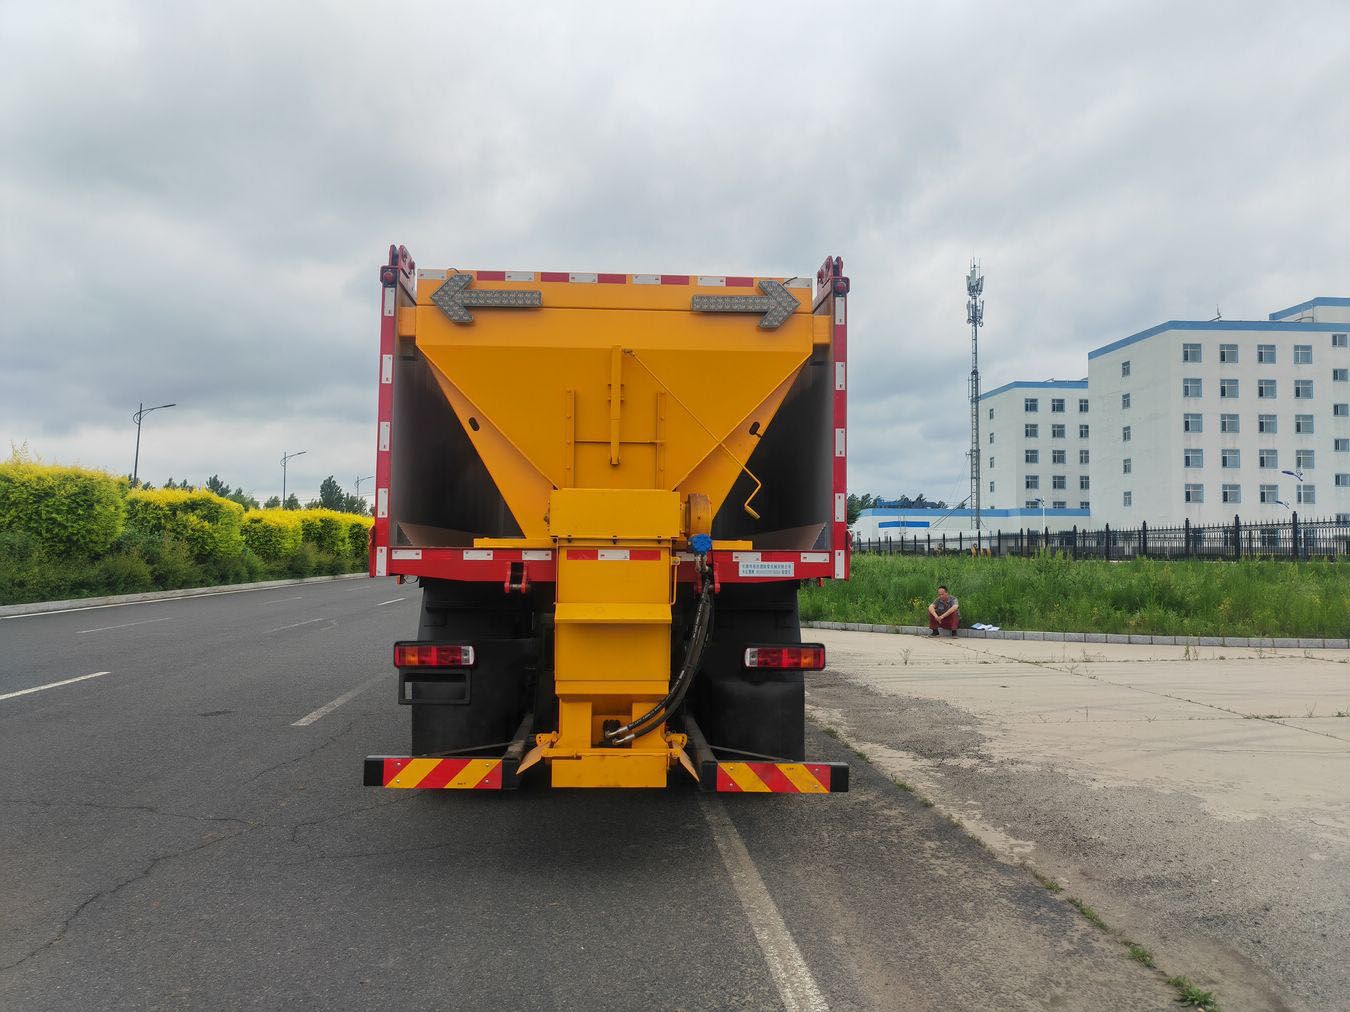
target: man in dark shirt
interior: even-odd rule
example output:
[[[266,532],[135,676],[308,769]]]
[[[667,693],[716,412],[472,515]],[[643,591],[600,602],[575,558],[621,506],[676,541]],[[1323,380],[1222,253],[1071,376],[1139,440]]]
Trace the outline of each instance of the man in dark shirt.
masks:
[[[939,627],[948,629],[953,637],[957,636],[957,632],[959,625],[959,611],[957,598],[950,595],[946,586],[938,586],[938,596],[928,608],[930,631],[932,636],[939,636]]]

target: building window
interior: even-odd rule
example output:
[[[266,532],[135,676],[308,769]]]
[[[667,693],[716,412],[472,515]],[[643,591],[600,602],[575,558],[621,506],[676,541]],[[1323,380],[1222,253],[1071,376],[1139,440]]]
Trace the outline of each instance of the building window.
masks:
[[[1066,405],[1065,399],[1061,398],[1054,398],[1051,402],[1051,409],[1052,413],[1064,413],[1066,409],[1065,405]]]
[[[1237,398],[1239,395],[1239,382],[1236,378],[1220,379],[1220,398]]]
[[[1052,424],[1051,433],[1052,438],[1065,438],[1066,432],[1066,426],[1063,424]]]
[[[1279,502],[1279,495],[1278,486],[1273,484],[1261,484],[1259,492],[1259,499],[1262,504],[1274,504]]]
[[[1052,476],[1052,490],[1063,490],[1067,489],[1067,481],[1065,475],[1056,474]]]
[[[1056,500],[1052,502],[1052,508],[1057,509],[1063,509],[1067,507],[1067,502],[1063,500]]]
[[[1312,505],[1316,503],[1316,489],[1314,485],[1300,483],[1296,489],[1296,503],[1304,505]]]
[[[1203,467],[1203,449],[1195,448],[1188,448],[1183,451],[1183,457],[1184,467],[1189,468],[1198,468]]]
[[[991,431],[988,436],[988,443],[992,445],[995,441],[995,434]]]
[[[1220,433],[1238,433],[1240,430],[1239,417],[1237,414],[1229,414],[1225,413],[1220,415]]]
[[[1067,461],[1066,458],[1066,451],[1061,449],[1052,450],[1052,464],[1059,465],[1065,465]]]
[[[1277,383],[1275,379],[1258,379],[1258,399],[1270,399],[1277,397]]]
[[[1182,363],[1198,363],[1202,361],[1201,345],[1197,343],[1183,343],[1182,348]]]
[[[1277,417],[1272,414],[1262,414],[1258,416],[1258,432],[1262,434],[1276,434],[1278,431]]]
[[[1294,382],[1294,395],[1295,399],[1313,399],[1314,393],[1313,381],[1301,379]]]
[[[1222,501],[1226,504],[1241,504],[1241,492],[1240,485],[1234,484],[1224,484],[1222,487]]]
[[[1294,345],[1294,364],[1312,364],[1312,345]]]
[[[1331,334],[1331,341],[1332,347],[1338,347],[1343,348],[1350,347],[1350,334],[1343,333]]]
[[[1223,364],[1237,364],[1239,361],[1238,345],[1234,344],[1221,344],[1219,347],[1219,361]]]
[[[1259,344],[1257,347],[1257,360],[1258,364],[1275,364],[1276,360],[1276,346],[1272,344]]]
[[[1084,439],[1089,438],[1089,426],[1086,424],[1080,424],[1078,432],[1080,439]]]
[[[1184,487],[1184,498],[1186,503],[1191,504],[1198,504],[1204,502],[1204,488],[1202,484],[1195,484],[1187,483]]]
[[[1240,451],[1237,449],[1221,449],[1221,467],[1228,469],[1240,467]]]
[[[1079,461],[1080,465],[1085,466],[1089,464],[1089,450],[1084,449],[1080,449],[1079,454]]]
[[[1122,458],[1122,473],[1127,474],[1132,474],[1132,458]]]
[[[1350,452],[1350,438],[1336,438],[1334,441],[1334,452]]]
[[[1032,499],[1025,501],[1025,508],[1030,509],[1040,509],[1044,504],[1039,500]]]
[[[1265,469],[1276,469],[1279,467],[1278,460],[1278,449],[1267,448],[1258,450],[1258,467]]]
[[[1129,409],[1131,405],[1131,394],[1127,392],[1121,394],[1121,409]]]
[[[1203,416],[1199,413],[1185,413],[1183,416],[1183,431],[1190,433],[1198,433],[1203,431]]]
[[[989,420],[994,420],[994,415],[995,409],[991,407],[988,410],[988,416]]]
[[[1039,490],[1039,475],[1030,474],[1025,477],[1025,489],[1030,490]]]
[[[1035,449],[1027,449],[1024,453],[1024,462],[1028,464],[1035,464],[1039,463],[1039,450]]]
[[[1038,438],[1039,431],[1037,423],[1029,423],[1024,425],[1024,438]]]
[[[1335,486],[1342,487],[1350,486],[1350,474],[1344,473],[1337,473],[1335,476]]]
[[[1122,429],[1122,441],[1127,442],[1131,440],[1131,426],[1124,426]]]
[[[1081,413],[1087,413],[1089,409],[1089,402],[1087,398],[1080,398],[1078,401],[1078,411]]]
[[[1314,434],[1314,416],[1309,414],[1297,414],[1295,417],[1295,434]]]
[[[1183,397],[1190,398],[1197,398],[1202,396],[1202,380],[1199,378],[1183,378]]]
[[[1333,382],[1350,382],[1350,369],[1344,368],[1335,368],[1332,372],[1332,378]]]
[[[1131,364],[1129,360],[1125,360],[1121,362],[1121,374],[1122,378],[1131,376]]]
[[[1350,417],[1350,404],[1344,403],[1333,404],[1333,416],[1340,417]]]
[[[1080,491],[1086,491],[1090,489],[1090,483],[1089,476],[1083,474],[1079,479],[1079,485]]]
[[[1132,507],[1132,491],[1127,490],[1122,493],[1122,505],[1125,507]]]
[[[1079,509],[1084,510],[1090,510],[1090,501],[1086,500],[1079,500]]]
[[[995,466],[995,457],[991,456],[988,459],[988,465],[992,470]]]
[[[1034,413],[1038,412],[1038,398],[1024,398],[1024,411],[1030,413]]]
[[[995,482],[990,480],[989,485],[989,492],[992,496],[995,490]]]
[[[1312,470],[1315,466],[1315,451],[1311,449],[1299,449],[1295,451],[1295,468],[1298,470]]]

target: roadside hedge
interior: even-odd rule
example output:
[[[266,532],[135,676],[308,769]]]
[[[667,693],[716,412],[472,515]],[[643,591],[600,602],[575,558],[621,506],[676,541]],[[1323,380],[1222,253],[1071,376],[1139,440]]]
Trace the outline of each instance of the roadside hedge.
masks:
[[[239,504],[206,491],[130,489],[126,479],[84,469],[14,461],[0,464],[0,604],[218,585],[268,579],[354,572],[365,568],[371,518],[325,510],[246,510]]]
[[[104,473],[75,467],[50,466],[28,463],[1,463],[0,468],[0,531],[24,532],[46,550],[69,555],[97,556],[109,550],[124,530],[127,481]]]

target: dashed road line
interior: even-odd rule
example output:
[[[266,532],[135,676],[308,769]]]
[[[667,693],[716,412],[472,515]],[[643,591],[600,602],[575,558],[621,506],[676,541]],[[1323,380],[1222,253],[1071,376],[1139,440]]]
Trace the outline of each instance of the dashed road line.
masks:
[[[392,599],[378,603],[375,607],[380,607],[391,604],[400,602],[406,600],[406,597],[400,597],[398,598]]]
[[[321,617],[278,627],[264,631],[264,635],[296,628],[325,621],[331,621],[325,617]]]
[[[0,701],[26,695],[99,677],[109,674],[109,671],[101,671],[85,675],[75,677],[11,692],[0,695]]]
[[[292,723],[291,727],[304,727],[312,724],[349,701],[378,682],[385,679],[386,675],[380,675],[347,692]]]
[[[829,1006],[756,868],[740,835],[718,799],[700,796],[699,802],[735,891],[765,958],[783,1004],[791,1012],[826,1012]]]
[[[80,635],[125,628],[173,620],[171,616],[133,622],[119,624],[76,631],[75,635]]]

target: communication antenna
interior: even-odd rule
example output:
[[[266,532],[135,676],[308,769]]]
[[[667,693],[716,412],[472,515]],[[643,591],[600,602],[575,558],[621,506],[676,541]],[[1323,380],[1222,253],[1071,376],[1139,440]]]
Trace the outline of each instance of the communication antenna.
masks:
[[[970,501],[972,512],[972,528],[978,531],[981,527],[980,485],[981,481],[980,460],[981,450],[979,438],[979,411],[980,381],[978,365],[978,329],[983,325],[984,303],[982,297],[984,278],[977,261],[972,259],[969,273],[966,279],[968,297],[967,308],[967,323],[972,327],[972,365],[970,377],[971,435],[970,462]]]

